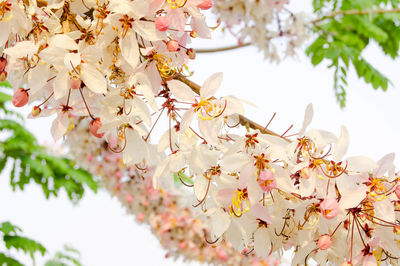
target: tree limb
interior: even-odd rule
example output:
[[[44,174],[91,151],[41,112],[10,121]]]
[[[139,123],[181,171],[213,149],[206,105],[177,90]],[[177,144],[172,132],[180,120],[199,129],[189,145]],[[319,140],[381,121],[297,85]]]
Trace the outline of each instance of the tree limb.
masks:
[[[218,48],[202,49],[195,49],[195,52],[198,53],[210,53],[226,51],[232,50],[240,48],[243,48],[251,45],[251,43],[250,42],[239,45],[233,45],[225,47]]]
[[[256,130],[258,129],[262,133],[270,135],[279,137],[285,140],[286,141],[290,142],[289,140],[274,132],[270,130],[265,128],[259,124],[249,119],[244,116],[239,114],[239,123],[243,126],[251,128]],[[184,76],[182,75],[178,75],[175,79],[179,80],[189,86],[195,93],[199,95],[201,87],[199,85],[188,79]]]

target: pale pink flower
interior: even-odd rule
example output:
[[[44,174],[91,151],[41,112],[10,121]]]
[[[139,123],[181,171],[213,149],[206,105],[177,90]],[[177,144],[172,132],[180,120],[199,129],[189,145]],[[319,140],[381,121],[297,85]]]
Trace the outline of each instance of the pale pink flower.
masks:
[[[323,200],[320,205],[322,215],[327,219],[331,219],[337,216],[337,215],[339,211],[339,205],[336,199],[332,198],[328,198]]]
[[[273,173],[269,170],[264,170],[262,171],[261,171],[258,179],[258,183],[263,191],[265,192],[269,192],[278,187],[277,186],[276,180]]]

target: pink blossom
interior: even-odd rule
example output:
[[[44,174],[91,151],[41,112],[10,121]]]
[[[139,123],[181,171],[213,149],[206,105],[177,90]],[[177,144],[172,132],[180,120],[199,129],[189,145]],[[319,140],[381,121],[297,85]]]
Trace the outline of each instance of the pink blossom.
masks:
[[[322,214],[326,219],[331,219],[337,216],[337,215],[339,211],[339,205],[336,199],[332,198],[327,198],[329,199],[325,199],[321,202],[320,206]]]
[[[102,138],[104,134],[105,133],[98,133],[98,131],[102,125],[100,119],[101,118],[97,118],[93,120],[90,123],[89,127],[91,134],[98,138]]]
[[[19,89],[15,91],[13,96],[12,98],[12,102],[15,107],[21,107],[27,104],[27,103],[29,99],[29,95],[26,90],[22,89],[24,88],[19,88]]]
[[[326,250],[327,249],[331,246],[332,242],[331,236],[327,234],[320,236],[318,240],[318,248],[322,250]]]
[[[269,192],[276,188],[277,186],[276,180],[273,174],[270,170],[264,170],[262,171],[261,171],[259,176],[258,179],[258,183],[263,191],[268,192]]]
[[[161,17],[157,17],[155,21],[155,25],[157,29],[157,30],[161,31],[165,31],[169,28],[170,22],[168,18],[166,17],[159,16]]]

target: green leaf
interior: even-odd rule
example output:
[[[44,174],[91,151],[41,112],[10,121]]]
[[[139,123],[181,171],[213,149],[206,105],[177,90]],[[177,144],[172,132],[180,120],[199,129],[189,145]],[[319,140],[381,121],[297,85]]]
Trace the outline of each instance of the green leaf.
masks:
[[[37,242],[33,240],[28,238],[15,235],[4,235],[3,239],[5,243],[7,249],[15,248],[16,249],[22,251],[26,254],[30,254],[31,257],[33,257],[34,253],[39,252],[43,257],[44,253],[45,255],[46,249],[44,246]]]
[[[21,232],[23,231],[18,227],[14,225],[13,225],[9,222],[4,222],[0,224],[1,225],[0,230],[4,235],[9,235],[11,233],[17,234],[18,231]]]
[[[12,258],[7,256],[3,253],[0,252],[0,265],[13,266],[24,266],[23,264],[16,260]]]

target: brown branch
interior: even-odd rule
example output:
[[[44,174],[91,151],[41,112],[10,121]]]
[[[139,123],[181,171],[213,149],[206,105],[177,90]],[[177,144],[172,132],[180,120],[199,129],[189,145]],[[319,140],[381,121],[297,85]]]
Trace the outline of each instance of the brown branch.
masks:
[[[195,52],[198,53],[210,53],[226,51],[232,50],[240,48],[243,48],[251,45],[251,43],[250,42],[239,45],[235,45],[224,47],[219,48],[201,49],[195,49]]]
[[[251,128],[257,130],[257,129],[262,133],[270,135],[279,137],[286,141],[290,142],[289,140],[274,132],[270,130],[265,128],[257,123],[249,119],[244,116],[239,114],[239,123],[243,126],[247,128]],[[184,76],[183,75],[179,75],[174,78],[178,80],[179,80],[189,86],[195,93],[199,95],[201,87],[197,84],[188,79]]]
[[[335,11],[330,14],[318,19],[312,21],[313,24],[318,23],[324,20],[332,18],[339,15],[360,15],[375,14],[394,13],[400,13],[400,8],[396,8],[392,9],[385,9],[365,10],[343,10]]]

